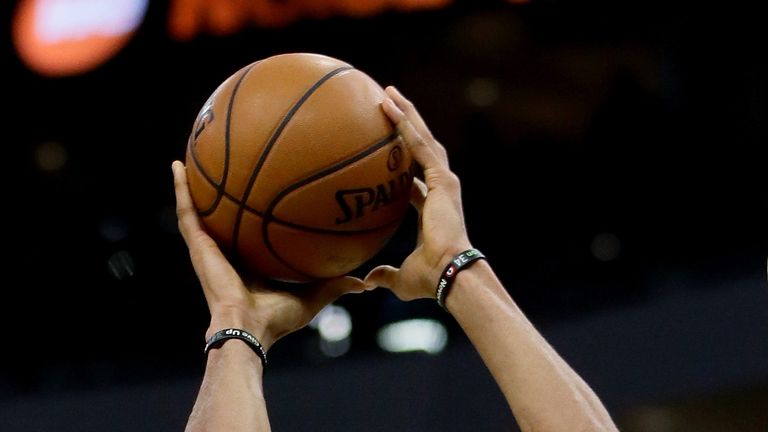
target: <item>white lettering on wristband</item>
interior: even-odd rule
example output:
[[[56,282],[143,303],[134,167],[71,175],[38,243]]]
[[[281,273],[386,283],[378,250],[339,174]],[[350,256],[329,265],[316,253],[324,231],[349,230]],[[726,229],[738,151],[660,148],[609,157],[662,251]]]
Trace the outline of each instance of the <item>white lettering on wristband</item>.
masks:
[[[469,249],[455,256],[448,264],[444,270],[438,283],[436,291],[436,299],[438,303],[445,310],[445,297],[447,296],[447,292],[450,288],[456,275],[464,268],[468,267],[472,263],[477,260],[486,258],[478,249]]]
[[[261,359],[263,363],[266,367],[267,361],[266,351],[257,338],[245,330],[233,328],[217,331],[207,342],[203,352],[207,354],[210,349],[217,348],[226,340],[234,338],[243,340],[256,352]]]

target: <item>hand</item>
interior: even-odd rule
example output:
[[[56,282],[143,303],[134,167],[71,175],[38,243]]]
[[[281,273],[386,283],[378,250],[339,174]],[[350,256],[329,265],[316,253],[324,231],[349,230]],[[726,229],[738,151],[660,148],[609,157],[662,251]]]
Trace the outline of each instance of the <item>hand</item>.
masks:
[[[271,289],[267,281],[257,278],[246,284],[221,251],[213,239],[205,231],[191,199],[184,164],[176,160],[172,166],[174,178],[179,228],[188,248],[193,266],[202,286],[211,316],[211,322],[206,335],[206,340],[215,332],[224,328],[241,328],[253,333],[267,350],[278,339],[307,325],[322,308],[344,294],[363,291],[367,286],[363,281],[352,277],[341,277],[299,287],[291,292]]]
[[[382,104],[383,110],[395,125],[410,152],[423,169],[425,181],[415,179],[411,195],[411,202],[419,213],[419,226],[417,244],[414,250],[404,261],[399,269],[391,266],[380,266],[372,270],[365,278],[365,283],[390,288],[402,301],[420,298],[434,298],[438,280],[444,268],[453,256],[471,247],[466,231],[462,210],[459,178],[450,170],[446,150],[433,136],[412,103],[391,86],[385,90],[389,97]]]

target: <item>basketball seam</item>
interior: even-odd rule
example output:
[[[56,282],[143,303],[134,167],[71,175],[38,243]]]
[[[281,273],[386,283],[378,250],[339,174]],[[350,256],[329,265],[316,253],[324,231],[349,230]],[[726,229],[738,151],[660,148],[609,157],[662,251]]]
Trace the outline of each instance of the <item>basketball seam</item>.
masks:
[[[233,228],[232,243],[232,249],[238,251],[239,233],[243,214],[246,205],[247,199],[264,164],[269,153],[287,125],[293,117],[310,96],[324,83],[334,76],[344,71],[355,69],[350,66],[344,66],[333,70],[327,73],[311,86],[294,104],[282,119],[277,128],[267,142],[252,172],[239,204]],[[310,276],[300,272],[304,276]]]
[[[197,213],[203,218],[212,215],[223,197],[239,207],[244,203],[225,190],[228,171],[230,148],[231,113],[235,96],[242,82],[251,69],[262,61],[257,61],[245,69],[235,86],[229,100],[227,114],[225,136],[225,165],[221,183],[217,183],[207,172],[200,161],[190,135],[188,150],[197,169],[206,181],[216,190],[217,194],[213,204],[207,209]],[[303,231],[342,236],[359,234],[377,231],[388,227],[399,221],[393,221],[379,226],[357,230],[339,230],[307,226],[286,221],[270,215],[270,222]],[[266,218],[263,213],[245,203],[244,210],[259,217]]]
[[[241,84],[251,70],[260,62],[256,62],[245,69],[235,85],[232,93],[229,98],[226,119],[224,149],[224,163],[221,183],[218,183],[204,170],[196,152],[196,146],[189,145],[192,158],[201,174],[208,180],[215,189],[217,193],[216,197],[211,205],[205,210],[199,211],[200,216],[204,217],[213,213],[216,209],[225,193],[226,184],[228,176],[230,153],[230,140],[231,116],[235,97]],[[190,144],[192,144],[191,137],[190,138]]]
[[[276,195],[267,207],[262,224],[262,236],[264,244],[273,256],[290,269],[305,276],[311,276],[297,269],[278,254],[270,241],[268,227],[273,218],[272,213],[281,200],[290,193],[297,189],[340,170],[370,155],[393,141],[399,136],[397,131],[393,131],[392,133],[360,152],[348,158],[294,183],[285,188]],[[394,221],[381,227],[382,229],[393,225],[398,221]]]
[[[268,222],[274,224],[301,231],[338,236],[353,236],[378,231],[398,223],[398,220],[391,221],[384,224],[369,228],[354,230],[337,230],[320,228],[307,226],[286,221],[271,217]],[[266,220],[263,215],[260,216]]]
[[[397,221],[389,222],[379,226],[357,230],[340,230],[307,226],[283,220],[279,218],[272,216],[271,223],[309,232],[313,232],[331,235],[337,235],[341,236],[350,235],[355,235],[379,230],[390,226]],[[238,199],[224,190],[223,198],[238,206],[242,203]],[[265,219],[265,214],[246,204],[245,211]],[[201,171],[205,179],[214,187],[215,186],[205,172]],[[211,215],[200,215],[204,218]]]

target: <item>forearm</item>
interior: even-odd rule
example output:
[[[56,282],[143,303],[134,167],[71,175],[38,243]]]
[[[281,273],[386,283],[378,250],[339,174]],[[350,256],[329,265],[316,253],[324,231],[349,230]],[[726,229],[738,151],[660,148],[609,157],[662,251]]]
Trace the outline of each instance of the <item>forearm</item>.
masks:
[[[199,393],[185,431],[190,432],[215,431],[232,431],[266,432],[270,430],[263,390],[262,379],[263,367],[257,354],[241,340],[228,340],[220,347],[209,351],[205,374]]]
[[[573,371],[536,330],[513,301],[496,277],[487,262],[481,261],[457,275],[455,282],[446,300],[446,306],[459,323],[480,354],[505,396],[522,430],[549,431],[591,431],[616,430],[610,416],[594,393],[578,375]]]

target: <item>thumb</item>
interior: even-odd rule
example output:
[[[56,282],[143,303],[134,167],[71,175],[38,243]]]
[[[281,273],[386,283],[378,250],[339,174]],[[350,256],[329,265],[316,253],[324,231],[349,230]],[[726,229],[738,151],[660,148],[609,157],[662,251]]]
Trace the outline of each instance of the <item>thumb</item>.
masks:
[[[323,281],[320,285],[315,288],[315,291],[322,294],[323,300],[326,304],[332,302],[343,295],[351,293],[358,293],[366,290],[366,284],[361,279],[348,276],[343,277],[339,277]]]
[[[372,285],[390,289],[396,285],[399,269],[388,265],[383,265],[375,268],[368,273],[363,282],[368,285]]]
[[[413,206],[418,212],[420,215],[423,211],[424,205],[426,201],[428,191],[425,183],[421,180],[415,177],[414,179],[410,193],[410,201]]]
[[[338,296],[354,293],[360,293],[366,290],[366,285],[363,280],[358,278],[349,276],[345,276],[338,282],[336,287]]]

